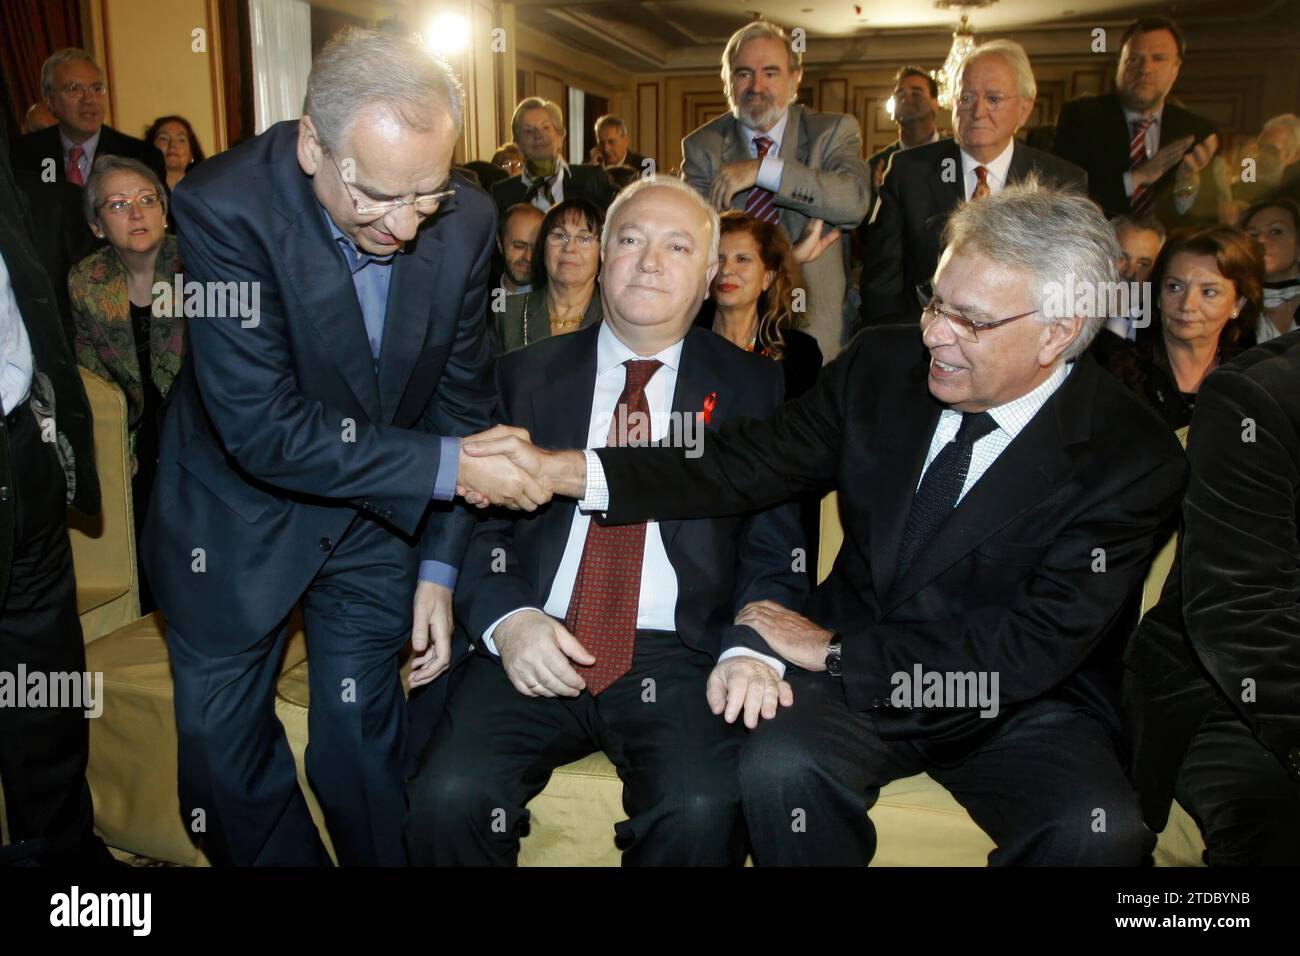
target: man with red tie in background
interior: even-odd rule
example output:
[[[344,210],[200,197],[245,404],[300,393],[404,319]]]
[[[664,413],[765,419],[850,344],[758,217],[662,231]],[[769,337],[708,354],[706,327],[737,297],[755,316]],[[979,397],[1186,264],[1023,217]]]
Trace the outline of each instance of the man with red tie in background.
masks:
[[[1200,194],[1200,174],[1214,156],[1218,144],[1213,125],[1204,118],[1167,101],[1183,61],[1186,43],[1176,22],[1164,17],[1146,17],[1133,22],[1122,37],[1114,92],[1067,102],[1060,111],[1052,152],[1088,171],[1089,195],[1109,214],[1155,215],[1169,228],[1187,224]]]

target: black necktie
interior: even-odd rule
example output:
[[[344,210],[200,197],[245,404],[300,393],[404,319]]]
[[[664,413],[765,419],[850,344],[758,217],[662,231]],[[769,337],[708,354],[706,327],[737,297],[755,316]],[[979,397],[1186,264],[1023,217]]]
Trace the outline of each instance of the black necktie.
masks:
[[[974,443],[997,428],[997,424],[987,412],[963,413],[961,425],[955,439],[945,444],[926,470],[912,503],[901,547],[896,579],[901,579],[914,560],[955,507],[968,474]]]

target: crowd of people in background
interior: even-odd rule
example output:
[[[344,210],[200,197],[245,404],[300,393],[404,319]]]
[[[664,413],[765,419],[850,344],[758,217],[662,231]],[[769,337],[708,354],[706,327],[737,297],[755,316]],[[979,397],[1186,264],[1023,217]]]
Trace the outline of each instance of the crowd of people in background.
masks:
[[[983,406],[1018,409],[1017,425],[994,415],[969,426],[968,396],[954,400],[962,414],[916,427],[939,430],[919,449],[916,466],[948,461],[946,447],[963,448],[962,496],[1068,377],[1082,389],[1082,369],[1094,363],[1163,423],[1165,433],[1193,443],[1190,486],[1198,491],[1178,565],[1157,617],[1162,631],[1139,622],[1127,594],[1108,595],[1139,660],[1143,641],[1168,640],[1188,659],[1214,660],[1226,643],[1248,661],[1275,650],[1292,661],[1300,654],[1300,635],[1266,621],[1266,609],[1253,605],[1239,620],[1205,611],[1211,514],[1221,503],[1208,490],[1223,456],[1250,457],[1249,450],[1203,453],[1211,438],[1198,439],[1200,395],[1219,369],[1235,369],[1239,377],[1267,361],[1251,349],[1273,342],[1271,357],[1295,363],[1300,347],[1294,335],[1300,305],[1300,116],[1271,116],[1258,131],[1228,133],[1176,102],[1177,75],[1189,55],[1182,32],[1172,19],[1140,18],[1122,35],[1112,92],[1066,102],[1053,128],[1027,130],[1038,96],[1033,65],[1024,48],[1008,39],[979,44],[963,63],[951,112],[951,136],[944,134],[937,83],[929,70],[900,67],[892,87],[896,142],[867,157],[857,118],[810,108],[797,100],[803,57],[780,27],[760,20],[737,31],[721,54],[721,79],[730,110],[686,136],[679,157],[650,157],[637,152],[623,117],[603,114],[594,122],[594,144],[585,163],[571,163],[562,107],[529,95],[518,102],[509,123],[512,141],[450,170],[446,193],[411,200],[370,196],[344,176],[350,204],[362,216],[413,202],[421,222],[442,196],[478,194],[496,211],[482,294],[465,298],[477,304],[493,360],[516,376],[502,402],[517,409],[536,372],[525,369],[557,358],[604,363],[608,354],[621,356],[632,330],[636,282],[619,268],[658,226],[651,221],[648,183],[672,176],[680,180],[657,201],[695,223],[683,231],[682,248],[666,245],[662,256],[694,256],[712,229],[712,257],[680,275],[704,300],[683,312],[673,342],[655,342],[658,365],[681,388],[685,373],[673,363],[712,355],[724,345],[751,356],[716,361],[725,380],[763,374],[778,383],[791,416],[809,430],[807,448],[849,439],[846,408],[830,409],[828,390],[857,394],[845,368],[870,368],[881,390],[894,383],[896,395],[878,397],[887,410],[906,385],[900,376],[923,339],[938,364],[930,392],[941,400],[969,378],[975,386],[1011,380],[1013,362],[1033,362],[1028,339],[997,357],[994,330],[1043,310],[1035,292],[1020,316],[957,292],[962,284],[994,284],[998,263],[1039,269],[1041,238],[1020,217],[1039,209],[1087,233],[1104,214],[1111,229],[1099,240],[1114,268],[1109,274],[1133,291],[1122,309],[1087,317],[1070,340],[1041,346],[1051,370],[1018,391],[1009,385]],[[127,410],[136,538],[141,539],[155,495],[169,396],[188,363],[192,337],[183,316],[154,310],[156,282],[190,271],[184,253],[194,210],[176,217],[172,196],[195,196],[207,157],[189,119],[167,114],[151,122],[142,139],[105,124],[106,82],[100,67],[83,50],[59,50],[43,64],[41,101],[30,106],[24,132],[7,150],[30,241],[56,302],[59,339],[40,348],[66,350],[77,364],[122,388]],[[1215,740],[1219,785],[1210,787],[1194,726],[1179,741],[1202,764],[1186,767],[1165,755],[1153,788],[1174,792],[1204,830],[1209,862],[1300,862],[1300,716],[1294,673],[1283,671],[1263,695],[1270,709],[1243,704],[1238,685],[1249,665],[1209,669],[1202,688],[1221,733]],[[1278,479],[1250,516],[1231,509],[1220,520],[1235,524],[1242,553],[1214,550],[1219,577],[1233,581],[1239,562],[1263,603],[1294,625],[1295,483]],[[330,219],[354,284],[379,369],[391,254],[353,240]],[[1065,861],[1070,852],[1082,859],[1138,863],[1144,841],[1118,842],[1091,858],[1078,840],[1029,845],[1015,828],[1002,828],[1007,860]],[[45,791],[77,806],[61,813],[61,852],[87,858],[85,785],[53,780]],[[1268,378],[1242,399],[1282,407],[1277,429],[1293,428],[1299,383]],[[0,360],[28,370],[23,387],[3,390],[5,417],[26,402],[32,362],[7,324]],[[815,548],[820,485],[811,479],[781,484],[802,508],[802,538]],[[1022,693],[1020,704],[1036,706],[1076,679],[1085,650]],[[24,584],[21,553],[14,560],[1,635],[47,623],[24,624],[13,597],[28,587],[48,587],[34,577]],[[1183,485],[1165,459],[1153,464],[1144,457],[1115,462],[1116,473],[1160,474],[1174,503]],[[934,769],[949,766],[936,743],[951,729],[922,725],[902,734],[934,752],[907,765]],[[1002,542],[988,557],[1026,571],[1041,554],[1027,529],[1025,541]],[[1286,523],[1269,560],[1251,551],[1266,535],[1250,536],[1251,522]],[[1117,765],[1128,760],[1126,743],[1114,746],[1094,728],[1077,738]],[[838,849],[823,846],[828,860],[856,846],[869,858],[873,839],[847,828]],[[830,723],[800,726],[806,743],[819,733],[848,735],[849,717],[819,717]],[[970,587],[1019,596],[982,565],[971,570]],[[795,435],[762,433],[811,468],[821,450],[802,451]],[[908,488],[894,512],[903,531],[912,492],[920,500],[930,478]],[[158,606],[142,555],[141,608],[146,613]],[[1169,805],[1143,801],[1147,826],[1158,831]],[[870,792],[881,780],[860,779],[839,767],[824,772]],[[421,836],[427,859],[454,842],[445,834]],[[445,768],[452,752],[484,743],[445,740],[435,761]],[[981,596],[972,590],[948,609],[982,614]],[[761,530],[748,526],[719,553],[753,545]],[[876,582],[905,578],[910,558],[895,570],[870,569]],[[774,638],[755,654],[795,663]],[[767,507],[767,497],[737,493],[733,506]],[[888,621],[873,597],[852,611]],[[769,773],[760,784],[766,800],[786,785]],[[974,646],[951,660],[970,668],[983,657]],[[804,859],[783,853],[770,835],[764,846],[768,859]],[[499,628],[503,659],[520,625]],[[1159,514],[1164,535],[1178,529],[1176,511]],[[780,468],[756,451],[753,475]],[[1249,810],[1254,793],[1267,791],[1269,812]],[[749,410],[760,417],[778,413],[755,396]],[[636,385],[667,410],[660,386]],[[477,848],[456,844],[455,858],[476,859]],[[1272,436],[1294,456],[1295,433]],[[851,413],[884,428],[867,405]],[[0,301],[7,322],[16,323],[19,309]],[[1104,798],[1121,801],[1118,776]],[[604,328],[619,330],[622,346],[606,340]],[[860,353],[874,346],[895,365]],[[342,155],[321,137],[321,156]],[[1086,651],[1097,635],[1074,634]],[[935,607],[910,606],[919,621]],[[522,665],[507,660],[507,672],[516,680]],[[1123,446],[1105,446],[1104,454],[1124,457]],[[898,325],[912,329],[912,338],[895,337]],[[988,269],[991,277],[977,280],[969,269]],[[842,648],[846,673],[855,651]],[[547,341],[577,335],[572,346]],[[917,624],[919,642],[933,638]]]

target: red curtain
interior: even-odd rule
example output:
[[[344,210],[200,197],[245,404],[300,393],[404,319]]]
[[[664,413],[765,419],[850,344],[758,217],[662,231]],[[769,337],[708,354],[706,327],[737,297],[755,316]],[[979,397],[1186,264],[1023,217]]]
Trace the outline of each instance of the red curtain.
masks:
[[[4,0],[0,5],[0,74],[6,93],[8,119],[20,131],[27,110],[32,103],[42,98],[40,86],[40,71],[42,63],[52,52],[65,47],[80,47],[83,41],[82,26],[78,0]]]

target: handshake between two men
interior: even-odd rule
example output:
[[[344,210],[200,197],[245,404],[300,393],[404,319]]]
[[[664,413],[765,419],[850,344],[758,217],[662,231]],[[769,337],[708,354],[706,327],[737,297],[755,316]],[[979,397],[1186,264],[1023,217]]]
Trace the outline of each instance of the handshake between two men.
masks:
[[[783,679],[786,661],[811,670],[822,670],[831,633],[771,599],[744,602],[734,621],[734,630],[752,629],[759,637],[758,648],[726,649],[707,677],[706,698],[712,712],[732,724],[740,717],[750,729],[794,702],[790,684]],[[535,446],[525,428],[499,425],[462,441],[456,493],[478,508],[495,506],[531,513],[558,495],[587,503],[588,454],[581,450],[550,451]],[[493,623],[487,647],[497,653],[515,691],[530,697],[576,697],[589,687],[588,676],[599,672],[597,646],[589,647],[574,633],[574,615],[561,609],[520,608]],[[651,590],[663,592],[663,581],[654,581]],[[604,510],[601,501],[592,500],[592,510]],[[658,569],[648,562],[644,573],[654,573]]]

